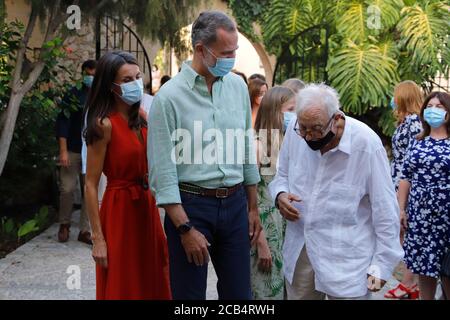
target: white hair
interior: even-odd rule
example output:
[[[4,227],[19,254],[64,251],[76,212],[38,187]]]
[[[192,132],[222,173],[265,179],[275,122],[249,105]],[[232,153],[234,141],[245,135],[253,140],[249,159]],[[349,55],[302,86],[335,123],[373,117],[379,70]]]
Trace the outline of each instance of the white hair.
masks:
[[[341,108],[339,100],[339,95],[335,89],[322,83],[318,84],[308,84],[305,88],[301,89],[297,95],[297,102],[296,111],[298,115],[299,115],[308,109],[312,107],[319,107],[326,111],[330,119]]]

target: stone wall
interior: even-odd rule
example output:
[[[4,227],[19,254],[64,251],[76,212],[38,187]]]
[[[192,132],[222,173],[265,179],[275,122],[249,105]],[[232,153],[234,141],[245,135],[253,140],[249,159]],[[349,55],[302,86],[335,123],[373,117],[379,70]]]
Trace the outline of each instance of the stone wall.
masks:
[[[89,59],[96,59],[95,18],[89,18],[82,15],[82,24],[80,30],[76,30],[74,35],[67,38],[65,44],[67,51],[67,58],[61,61],[62,65],[72,72],[73,72],[77,79],[81,77],[81,66],[83,62]],[[6,20],[11,21],[17,20],[21,22],[25,25],[27,24],[30,12],[30,8],[28,4],[25,0],[6,0],[6,11],[7,15]],[[27,54],[29,60],[32,61],[42,45],[45,31],[40,26],[42,22],[38,21],[29,43],[30,50]],[[151,64],[162,46],[148,39],[142,39],[144,45],[149,56]],[[62,80],[67,78],[65,74],[61,74]],[[133,25],[129,22],[126,23],[133,29]],[[105,33],[101,35],[105,38]],[[149,79],[148,74],[145,79]]]

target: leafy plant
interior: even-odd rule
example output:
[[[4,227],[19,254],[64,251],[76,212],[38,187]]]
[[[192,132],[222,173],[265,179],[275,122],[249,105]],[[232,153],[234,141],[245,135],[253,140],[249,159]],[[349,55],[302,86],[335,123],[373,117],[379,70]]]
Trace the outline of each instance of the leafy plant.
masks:
[[[229,1],[235,15],[243,14],[237,20],[251,17],[252,21],[247,21],[246,25],[256,22],[261,26],[265,48],[279,58],[287,47],[292,55],[309,63],[311,71],[306,72],[309,76],[317,67],[315,52],[311,47],[311,42],[307,35],[298,37],[298,35],[315,26],[327,29],[329,33],[328,72],[328,80],[341,94],[341,102],[347,112],[359,116],[367,113],[380,115],[370,124],[381,129],[384,134],[388,135],[392,133],[394,124],[391,110],[387,106],[392,94],[394,85],[403,80],[413,80],[424,88],[427,93],[435,85],[434,80],[437,74],[448,74],[450,63],[450,44],[449,40],[450,20],[449,0],[332,0],[328,1],[314,0],[271,0],[266,2],[266,8],[261,18],[248,15],[237,9],[233,1]],[[292,70],[280,68],[286,78],[292,76]],[[316,81],[317,75],[303,79],[309,81]],[[282,82],[284,77],[277,75],[277,81]],[[376,107],[381,111],[377,113],[370,112]]]
[[[42,193],[43,185],[55,172],[55,163],[53,159],[57,151],[57,145],[54,132],[56,118],[61,109],[61,101],[73,81],[63,82],[59,76],[61,73],[65,73],[68,79],[73,79],[73,75],[60,64],[65,56],[65,50],[60,39],[56,38],[45,45],[49,50],[45,57],[46,65],[35,85],[23,98],[18,116],[6,165],[0,183],[0,204],[17,203],[28,204],[33,201],[39,202],[39,200],[46,202],[51,199],[42,199],[38,198]],[[17,22],[4,25],[0,46],[1,57],[0,62],[0,116],[4,112],[10,96],[13,67],[16,58],[14,52],[17,48],[23,32],[23,25]],[[69,112],[69,106],[63,111]]]
[[[40,230],[44,227],[47,222],[48,218],[48,207],[45,206],[40,209],[38,213],[35,214],[34,218],[27,221],[22,225],[21,224],[17,232],[18,241],[20,241],[23,237]]]
[[[2,217],[0,220],[1,226],[1,234],[7,237],[10,237],[15,234],[16,225],[15,224],[14,220],[11,218]]]
[[[347,45],[339,49],[331,59],[329,63],[329,75],[332,80],[331,83],[333,87],[338,88],[340,92],[344,110],[359,114],[366,112],[369,106],[376,106],[387,105],[387,98],[389,91],[398,80],[398,76],[396,72],[397,62],[393,59],[384,55],[380,48],[374,45],[357,45],[348,39]]]
[[[22,225],[21,225],[17,233],[18,239],[19,242],[21,238],[31,233],[39,230],[39,226],[38,228],[37,223],[33,218]]]

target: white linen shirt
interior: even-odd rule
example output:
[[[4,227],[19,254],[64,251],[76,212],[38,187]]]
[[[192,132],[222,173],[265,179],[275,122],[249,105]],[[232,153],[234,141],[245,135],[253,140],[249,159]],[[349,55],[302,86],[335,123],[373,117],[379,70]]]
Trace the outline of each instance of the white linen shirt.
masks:
[[[300,204],[304,208],[299,220],[295,222],[288,221],[283,249],[283,269],[286,279],[292,283],[297,260],[304,245],[315,273],[315,284],[317,290],[336,297],[359,297],[367,294],[367,274],[386,280],[390,279],[394,269],[404,254],[399,238],[400,225],[399,220],[399,209],[393,184],[386,152],[379,137],[368,126],[353,118],[346,117],[344,133],[338,146],[323,155],[318,151],[313,151],[294,130],[295,121],[292,121],[286,133],[278,160],[277,174],[268,187],[273,199],[282,191],[296,194],[304,201]]]

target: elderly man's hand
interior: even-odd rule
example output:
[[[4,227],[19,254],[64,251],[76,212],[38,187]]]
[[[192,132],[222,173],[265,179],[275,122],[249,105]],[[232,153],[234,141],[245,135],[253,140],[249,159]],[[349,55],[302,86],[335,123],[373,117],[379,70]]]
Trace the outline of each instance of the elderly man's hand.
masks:
[[[386,283],[386,281],[381,279],[379,279],[371,275],[368,275],[368,290],[372,292],[377,292],[381,290],[384,286]]]
[[[295,221],[299,219],[300,217],[300,213],[295,207],[291,205],[292,201],[301,202],[301,199],[297,196],[293,194],[289,193],[281,193],[278,197],[277,201],[279,210],[282,216],[289,221]]]

